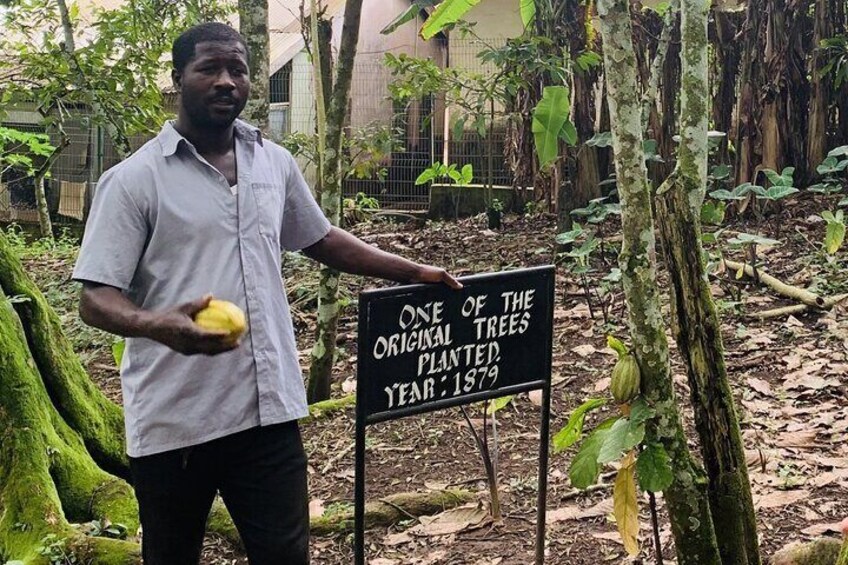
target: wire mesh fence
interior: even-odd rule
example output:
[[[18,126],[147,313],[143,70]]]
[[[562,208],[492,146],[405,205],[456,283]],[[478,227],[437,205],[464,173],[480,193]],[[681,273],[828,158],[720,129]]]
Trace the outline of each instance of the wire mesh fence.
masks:
[[[361,54],[354,70],[345,151],[347,156],[346,177],[343,185],[344,197],[354,198],[360,193],[379,201],[381,208],[414,211],[429,208],[429,185],[416,185],[417,177],[435,162],[472,165],[475,172],[472,185],[492,184],[509,187],[513,180],[503,158],[505,133],[504,108],[496,106],[493,126],[480,133],[469,125],[459,135],[453,127],[456,113],[445,107],[443,96],[435,95],[402,104],[392,100],[388,87],[395,78],[383,61],[384,52]],[[108,135],[94,123],[89,108],[77,107],[64,120],[64,130],[69,140],[44,183],[51,215],[57,224],[83,223],[100,175],[120,160]],[[316,180],[313,160],[315,132],[314,84],[311,65],[306,53],[300,53],[270,77],[271,102],[267,136],[293,150],[310,184]],[[33,178],[20,170],[12,168],[0,173],[0,222],[38,222]],[[448,62],[455,67],[482,74],[495,72],[478,61],[477,54],[487,46],[502,44],[504,40],[452,40],[427,47],[423,54],[443,65]],[[44,118],[33,105],[22,104],[12,108],[3,108],[2,125],[24,131],[48,134],[54,145],[59,143],[59,135],[43,125]],[[137,149],[156,132],[133,137],[132,146]],[[167,106],[175,108],[176,100],[172,96],[166,98]]]

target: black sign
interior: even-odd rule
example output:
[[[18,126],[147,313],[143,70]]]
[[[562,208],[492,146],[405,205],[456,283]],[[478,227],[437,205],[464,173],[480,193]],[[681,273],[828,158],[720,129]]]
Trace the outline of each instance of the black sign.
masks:
[[[462,290],[452,290],[443,285],[419,285],[365,292],[360,295],[355,466],[355,498],[354,565],[365,565],[365,437],[367,425],[415,414],[536,389],[542,389],[536,537],[536,565],[543,565],[546,511],[554,282],[555,267],[550,266],[502,273],[464,277]]]
[[[463,289],[456,291],[442,285],[419,285],[364,292],[360,297],[357,401],[369,423],[505,395],[541,387],[550,374],[554,277],[553,266],[462,278]]]

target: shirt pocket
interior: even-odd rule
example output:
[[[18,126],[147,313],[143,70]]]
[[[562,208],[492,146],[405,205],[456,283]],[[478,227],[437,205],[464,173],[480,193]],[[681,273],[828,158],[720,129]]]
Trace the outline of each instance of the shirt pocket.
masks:
[[[279,240],[282,222],[283,208],[283,186],[280,184],[255,182],[251,184],[251,190],[256,201],[258,218],[259,230],[261,234],[275,240]]]

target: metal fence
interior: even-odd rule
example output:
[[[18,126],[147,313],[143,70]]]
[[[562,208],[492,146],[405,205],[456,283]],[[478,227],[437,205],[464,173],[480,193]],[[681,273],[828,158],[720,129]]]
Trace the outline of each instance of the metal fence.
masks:
[[[347,150],[351,156],[351,167],[343,188],[346,197],[354,197],[360,192],[377,199],[383,209],[426,210],[429,203],[429,185],[416,186],[415,181],[433,162],[446,160],[457,165],[471,164],[475,172],[472,184],[485,184],[488,180],[489,153],[493,164],[492,178],[495,185],[511,186],[512,179],[503,159],[505,124],[502,108],[497,108],[492,137],[482,136],[469,125],[459,138],[452,133],[451,112],[438,95],[404,105],[393,102],[389,94],[389,85],[393,79],[390,70],[382,63],[383,53],[360,54],[354,71],[348,133],[352,146]],[[92,124],[86,108],[78,108],[64,126],[70,142],[54,165],[45,185],[50,210],[56,224],[84,222],[99,175],[120,160],[103,129]],[[305,54],[300,54],[271,77],[271,100],[269,137],[278,142],[295,139],[303,144],[315,135],[314,89],[311,67]],[[18,171],[10,170],[0,176],[0,221],[37,222],[33,179]],[[477,61],[476,55],[487,44],[502,44],[501,40],[451,40],[448,48],[451,66],[482,73],[493,72]],[[6,110],[2,125],[26,131],[47,133],[35,108],[23,105]],[[306,150],[297,158],[310,182],[314,182],[315,170]],[[151,138],[150,134],[135,137],[131,143],[135,149]],[[58,136],[50,135],[57,144]],[[168,105],[176,102],[170,97]]]

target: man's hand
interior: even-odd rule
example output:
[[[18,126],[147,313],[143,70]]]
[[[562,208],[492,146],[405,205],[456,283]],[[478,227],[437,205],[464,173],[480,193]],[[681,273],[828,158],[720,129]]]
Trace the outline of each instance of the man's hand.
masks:
[[[194,323],[193,319],[196,314],[208,305],[213,296],[207,295],[199,299],[186,303],[173,309],[153,313],[147,332],[150,338],[184,355],[202,354],[207,355],[216,355],[230,351],[238,347],[240,343],[231,341],[227,332],[208,331]]]
[[[444,269],[426,265],[420,265],[418,273],[413,278],[411,282],[416,283],[428,283],[432,284],[443,283],[453,289],[457,290],[464,287],[460,282]]]

